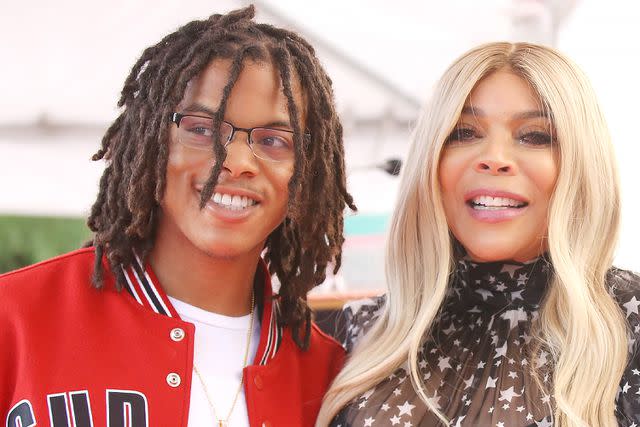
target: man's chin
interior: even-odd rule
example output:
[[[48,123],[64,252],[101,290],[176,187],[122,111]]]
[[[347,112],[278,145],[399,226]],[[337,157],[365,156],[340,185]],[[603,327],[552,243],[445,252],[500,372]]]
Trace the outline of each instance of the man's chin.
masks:
[[[252,248],[238,246],[225,244],[218,244],[214,245],[210,245],[206,248],[202,248],[204,253],[209,257],[214,259],[227,260],[232,260],[243,257],[249,255],[253,255],[256,251]],[[260,253],[258,250],[258,256]]]
[[[229,248],[216,248],[214,249],[208,249],[204,251],[207,256],[211,258],[225,260],[231,260],[236,258],[241,255],[240,251]]]

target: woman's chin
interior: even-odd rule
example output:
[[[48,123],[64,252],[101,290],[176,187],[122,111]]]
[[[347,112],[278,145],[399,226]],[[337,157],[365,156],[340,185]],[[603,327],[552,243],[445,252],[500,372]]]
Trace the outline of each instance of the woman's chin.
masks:
[[[466,253],[468,258],[475,262],[481,263],[505,261],[527,262],[538,257],[543,253],[542,251],[528,250],[516,250],[512,247],[508,248],[489,248],[485,247],[474,249],[465,247]]]

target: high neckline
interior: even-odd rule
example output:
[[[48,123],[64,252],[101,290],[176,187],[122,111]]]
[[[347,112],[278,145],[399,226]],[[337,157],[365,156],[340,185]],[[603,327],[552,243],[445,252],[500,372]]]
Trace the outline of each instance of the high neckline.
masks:
[[[511,308],[522,308],[528,310],[537,310],[546,292],[550,271],[550,264],[545,256],[525,262],[506,261],[481,263],[465,258],[459,259],[456,263],[452,284],[449,295],[450,302],[458,306],[456,311],[487,310],[491,312]]]

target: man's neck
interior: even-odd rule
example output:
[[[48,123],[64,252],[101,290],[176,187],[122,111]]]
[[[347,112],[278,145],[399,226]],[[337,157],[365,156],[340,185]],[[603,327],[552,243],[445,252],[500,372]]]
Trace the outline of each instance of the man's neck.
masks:
[[[151,252],[149,260],[154,272],[167,295],[202,309],[228,316],[237,316],[246,315],[250,310],[250,304],[254,278],[258,264],[260,252],[244,254],[233,257],[215,257],[198,250],[189,245],[176,245],[176,242],[164,242],[160,237]]]

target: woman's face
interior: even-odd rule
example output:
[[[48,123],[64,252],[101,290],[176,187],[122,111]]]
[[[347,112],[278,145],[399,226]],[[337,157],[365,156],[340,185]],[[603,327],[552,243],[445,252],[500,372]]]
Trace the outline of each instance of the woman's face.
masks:
[[[448,226],[453,234],[464,247],[471,258],[479,262],[506,260],[525,261],[536,257],[547,249],[546,242],[549,206],[558,173],[553,127],[534,92],[527,82],[507,69],[502,69],[481,80],[471,93],[454,130],[445,143],[439,163],[439,178]]]

